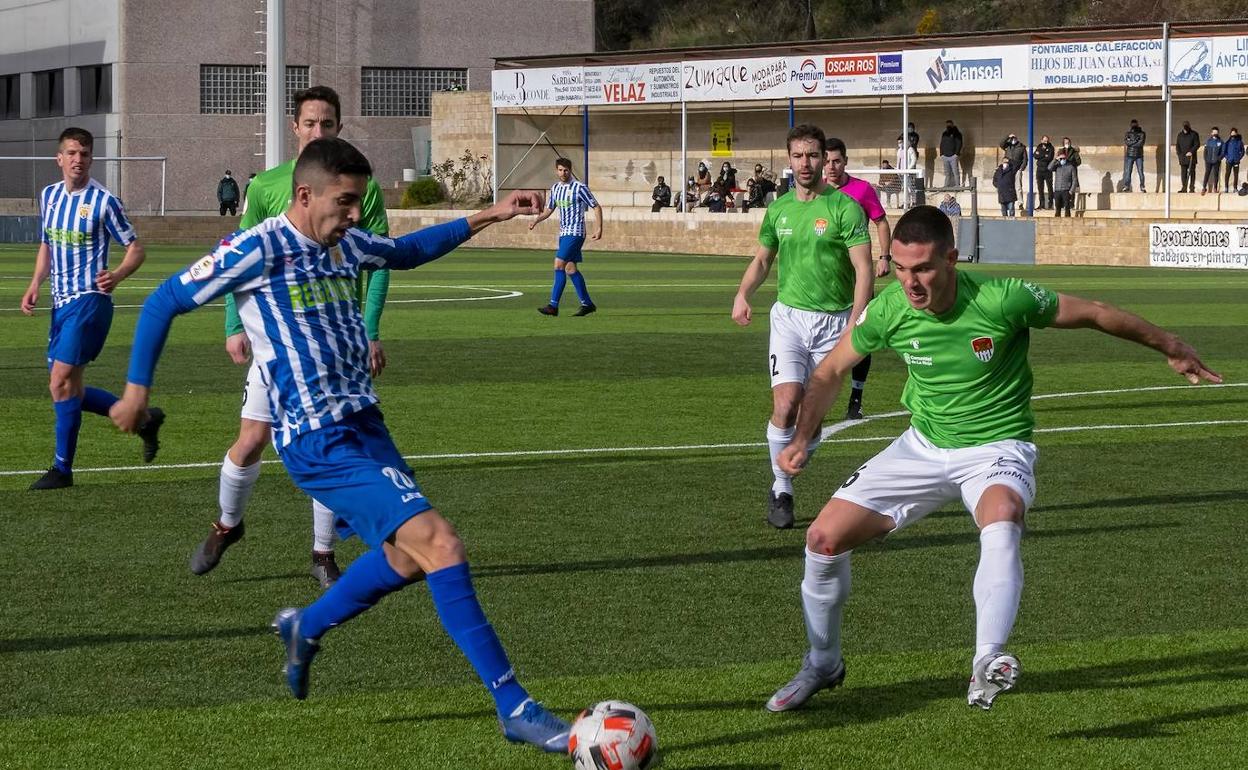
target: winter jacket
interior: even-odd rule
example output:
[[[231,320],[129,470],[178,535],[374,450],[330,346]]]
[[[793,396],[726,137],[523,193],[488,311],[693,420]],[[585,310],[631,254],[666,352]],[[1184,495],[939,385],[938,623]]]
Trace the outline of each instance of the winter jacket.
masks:
[[[1050,142],[1043,142],[1035,146],[1032,155],[1036,162],[1036,174],[1038,177],[1043,176],[1048,176],[1050,164],[1055,159],[1055,148]]]
[[[1196,160],[1201,141],[1198,132],[1191,130],[1180,131],[1176,139],[1176,152],[1179,158],[1181,165],[1188,165]],[[1190,157],[1186,154],[1190,153]]]
[[[1234,135],[1227,138],[1224,145],[1224,151],[1225,159],[1228,163],[1235,164],[1240,163],[1244,156],[1245,152],[1245,146],[1242,136]]]
[[[945,129],[941,136],[939,147],[940,155],[946,157],[958,156],[962,153],[963,141],[962,133],[955,125],[954,127]]]
[[[217,192],[217,196],[219,203],[237,202],[240,196],[238,185],[232,177],[223,177],[218,184]]]
[[[1055,158],[1047,166],[1053,177],[1053,192],[1061,192],[1074,191],[1078,189],[1076,167],[1068,160],[1064,164]]]
[[[653,188],[652,195],[652,200],[659,203],[663,206],[671,206],[672,189],[665,183],[660,183]]]
[[[1009,161],[1016,171],[1020,170],[1026,167],[1028,163],[1026,146],[1019,142],[1011,144],[1008,138],[1002,142],[1000,146]]]
[[[1142,158],[1145,142],[1146,133],[1140,127],[1136,126],[1126,132],[1124,137],[1125,157],[1130,158]]]
[[[1204,160],[1206,163],[1213,164],[1221,162],[1225,155],[1225,144],[1220,138],[1211,136],[1206,140],[1204,148]]]
[[[1011,162],[1004,167],[999,164],[994,171],[993,184],[998,190],[998,202],[1004,204],[1016,202],[1018,198],[1015,183],[1016,174],[1018,170]]]

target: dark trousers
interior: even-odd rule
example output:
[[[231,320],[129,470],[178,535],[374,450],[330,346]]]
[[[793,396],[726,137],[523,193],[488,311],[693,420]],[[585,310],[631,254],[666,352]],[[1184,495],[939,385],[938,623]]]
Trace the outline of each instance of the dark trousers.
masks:
[[[1217,192],[1220,180],[1220,174],[1221,160],[1213,163],[1205,162],[1205,173],[1202,188],[1203,191]],[[1212,187],[1209,181],[1212,176]]]
[[[1038,194],[1038,207],[1042,209],[1046,207],[1046,200],[1051,202],[1055,199],[1052,183],[1052,173],[1044,174],[1037,173],[1036,178],[1036,183]],[[1048,198],[1046,199],[1046,186],[1048,193]]]
[[[1194,188],[1196,172],[1196,165],[1194,161],[1190,161],[1186,163],[1180,161],[1181,171],[1181,192],[1194,192]]]
[[[663,208],[669,205],[661,201],[655,200],[652,205],[652,212],[659,212]]]
[[[1053,194],[1055,217],[1063,216],[1063,210],[1066,217],[1070,217],[1073,199],[1073,194],[1071,190],[1057,190]]]
[[[237,201],[220,201],[219,211],[220,215],[224,216],[228,210],[230,215],[236,215],[237,209]]]
[[[1228,161],[1226,169],[1224,188],[1227,192],[1233,192],[1239,185],[1239,170],[1240,162],[1233,162]],[[1232,171],[1234,180],[1232,185]]]

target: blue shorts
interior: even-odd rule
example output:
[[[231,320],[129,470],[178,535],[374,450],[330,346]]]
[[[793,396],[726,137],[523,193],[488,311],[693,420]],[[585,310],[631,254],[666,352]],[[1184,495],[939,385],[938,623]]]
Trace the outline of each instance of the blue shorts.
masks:
[[[424,496],[388,432],[379,409],[374,406],[347,417],[341,422],[297,436],[278,453],[297,487],[335,512],[335,527],[342,538],[357,535],[372,548],[378,548],[407,520],[433,507]]]
[[[110,329],[114,309],[111,297],[105,294],[89,293],[75,298],[67,304],[52,310],[47,358],[49,367],[56,361],[75,366],[83,365],[95,360],[101,351]]]
[[[585,236],[561,235],[559,238],[557,252],[555,258],[567,262],[580,263],[582,260],[582,247],[585,241]]]

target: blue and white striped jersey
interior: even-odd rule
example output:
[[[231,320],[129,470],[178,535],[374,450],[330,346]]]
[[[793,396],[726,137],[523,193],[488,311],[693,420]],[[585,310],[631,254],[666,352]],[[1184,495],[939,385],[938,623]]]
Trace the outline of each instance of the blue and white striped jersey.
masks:
[[[566,183],[556,182],[549,190],[547,209],[558,209],[560,222],[560,235],[584,236],[586,232],[585,225],[585,211],[600,205],[584,183],[574,179]]]
[[[150,386],[157,355],[174,313],[186,312],[233,291],[241,319],[268,387],[275,448],[282,449],[297,435],[329,425],[378,402],[369,371],[369,347],[355,282],[362,270],[415,267],[449,252],[472,234],[464,218],[392,240],[352,228],[335,247],[323,247],[300,233],[283,214],[225,238],[215,251],[164,283],[147,301],[136,332],[128,380]]]
[[[79,296],[90,293],[102,293],[95,282],[96,273],[107,267],[110,237],[126,247],[138,238],[126,215],[121,201],[95,180],[90,178],[85,188],[68,194],[63,181],[48,186],[42,191],[40,199],[42,232],[42,242],[50,248],[51,288],[54,307],[61,307]]]

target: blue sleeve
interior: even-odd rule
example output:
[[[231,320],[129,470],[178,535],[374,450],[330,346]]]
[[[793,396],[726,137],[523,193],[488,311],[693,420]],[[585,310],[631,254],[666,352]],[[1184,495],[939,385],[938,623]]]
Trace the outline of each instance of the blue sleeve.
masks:
[[[462,218],[449,222],[424,228],[396,239],[373,237],[361,240],[359,245],[363,254],[361,262],[366,269],[410,269],[440,258],[468,240],[472,233],[466,219]]]
[[[128,382],[147,387],[152,385],[155,367],[167,338],[174,316],[188,312],[197,306],[192,299],[179,285],[179,276],[173,276],[160,285],[145,301],[137,322],[127,378]]]

